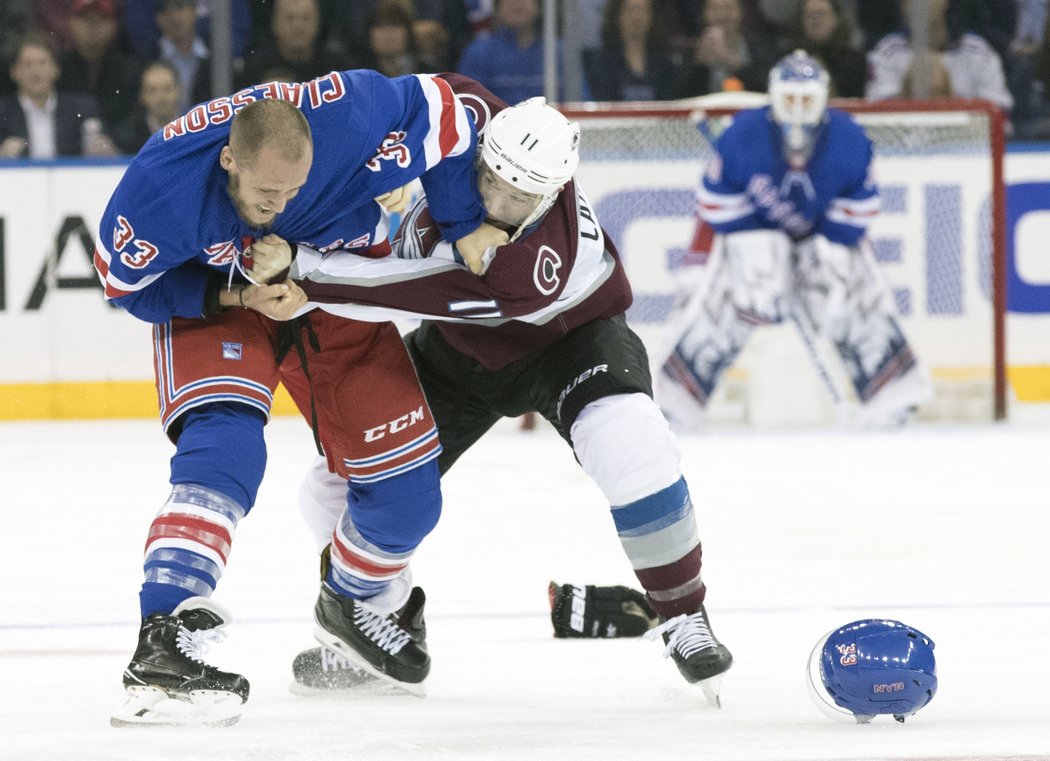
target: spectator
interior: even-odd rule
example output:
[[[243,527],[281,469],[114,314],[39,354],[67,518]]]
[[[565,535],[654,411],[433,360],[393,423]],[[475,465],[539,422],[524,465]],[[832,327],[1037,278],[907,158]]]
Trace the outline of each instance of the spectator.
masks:
[[[791,39],[790,49],[803,49],[823,63],[831,78],[831,91],[833,96],[849,98],[863,98],[867,71],[867,62],[864,54],[852,46],[854,32],[844,11],[841,0],[804,0],[799,5]]]
[[[152,134],[179,115],[178,105],[181,99],[181,89],[177,73],[171,65],[162,61],[156,61],[147,65],[142,72],[140,84],[138,88],[138,104],[131,114],[113,130],[112,135],[115,143],[123,154],[136,154]]]
[[[196,30],[196,10],[193,0],[160,0],[157,6],[156,23],[161,32],[158,42],[158,59],[170,63],[178,73],[182,95],[179,110],[184,112],[193,104],[208,100],[210,95],[210,59],[208,49]]]
[[[540,9],[538,0],[496,0],[492,31],[477,38],[467,46],[459,63],[459,72],[480,82],[498,97],[510,105],[544,93],[543,69],[544,41],[540,31]],[[565,80],[559,64],[559,81]]]
[[[1028,137],[1032,127],[1046,119],[1048,107],[1036,75],[1037,57],[1043,43],[1048,11],[1048,0],[956,0],[949,5],[949,22],[955,22],[955,28],[973,32],[985,38],[998,53],[1002,61],[1007,84],[1014,101],[1013,119],[1017,136]]]
[[[368,31],[368,48],[362,60],[363,67],[376,70],[388,77],[395,77],[417,72],[432,72],[438,70],[437,62],[421,60],[415,40],[412,17],[400,2],[381,2],[371,16]]]
[[[691,60],[686,70],[687,95],[699,95],[731,89],[744,89],[757,92],[765,91],[769,72],[774,60],[769,54],[770,46],[759,38],[746,35],[742,28],[743,11],[740,0],[706,0],[703,10],[703,27],[693,46]]]
[[[274,43],[249,55],[245,62],[243,71],[238,79],[240,87],[271,80],[265,75],[267,71],[279,70],[290,73],[292,81],[307,81],[336,70],[348,69],[349,65],[344,58],[331,54],[320,46],[320,6],[318,0],[275,0],[270,25]]]
[[[0,62],[6,63],[13,60],[16,48],[24,35],[28,32],[31,13],[30,0],[5,0],[0,6]],[[15,92],[14,83],[10,79],[5,67],[0,73],[0,95]]]
[[[412,19],[413,34],[419,55],[425,60],[435,62],[435,70],[448,71],[454,69],[460,53],[472,36],[471,23],[468,19],[468,5],[473,4],[462,0],[397,0]],[[320,0],[321,16],[321,47],[336,55],[349,60],[360,59],[369,46],[368,40],[370,20],[379,6],[388,0]],[[272,0],[251,0],[256,26],[264,25],[271,12]]]
[[[1031,38],[1021,34],[1021,28],[1038,29],[1038,17],[1022,24],[1019,18],[1017,39],[1014,44],[1018,46],[1017,55],[1022,58],[1030,58],[1032,70],[1030,85],[1025,94],[1026,100],[1026,109],[1022,109],[1018,103],[1019,114],[1015,112],[1016,137],[1020,139],[1041,140],[1050,139],[1050,101],[1047,96],[1050,92],[1050,19],[1043,17],[1042,22],[1042,32],[1037,41],[1033,39],[1025,48],[1021,48],[1022,42]]]
[[[995,49],[1004,63],[1018,20],[1019,6],[1029,4],[1029,0],[949,0],[946,17],[948,28],[957,35],[965,31],[980,35]]]
[[[53,51],[64,51],[72,47],[72,37],[69,25],[70,10],[71,0],[32,0],[32,21],[31,28],[42,35],[44,39]],[[4,0],[3,6],[8,3]]]
[[[899,2],[888,1],[878,2],[857,2],[857,22],[864,34],[864,48],[869,51],[882,39],[887,35],[900,29],[903,23]]]
[[[679,97],[682,72],[680,59],[669,52],[662,26],[654,17],[654,0],[609,0],[605,7],[601,29],[602,47],[585,58],[586,73],[593,98],[600,101],[653,100],[666,100]]]
[[[915,56],[907,31],[891,33],[878,42],[868,56],[870,76],[865,96],[870,100],[912,96],[914,72],[922,68],[928,78],[930,95],[969,98],[986,98],[1007,112],[1013,107],[1013,100],[1007,88],[1002,63],[997,53],[983,38],[971,33],[953,34],[948,23],[948,0],[927,0],[929,52],[919,56]],[[901,0],[905,19],[910,18],[910,0]]]
[[[158,58],[158,48],[163,32],[156,19],[164,4],[164,0],[127,0],[124,4],[123,25],[127,33],[127,40],[132,52],[141,60],[146,61]],[[242,57],[246,54],[253,27],[252,11],[248,0],[230,0],[232,32],[232,54],[235,59]],[[193,7],[194,26],[196,35],[204,41],[210,40],[210,0],[189,0],[189,5]]]
[[[31,33],[26,36],[17,48],[10,74],[17,88],[17,94],[0,97],[0,158],[53,158],[58,156],[113,155],[117,152],[108,137],[101,131],[97,103],[90,95],[77,93],[59,93],[55,88],[61,71],[56,56],[44,37]]]
[[[803,0],[758,0],[758,6],[762,17],[779,31],[782,47],[791,48],[791,39],[794,34]],[[860,51],[865,45],[864,33],[857,24],[859,0],[837,0],[838,14],[851,30],[850,46]]]
[[[62,56],[60,61],[61,75],[56,87],[61,91],[90,93],[99,104],[101,118],[107,130],[112,130],[116,125],[129,116],[134,107],[140,67],[136,60],[122,51],[116,44],[118,32],[117,12],[114,0],[74,0],[69,23],[74,46]]]
[[[458,61],[463,50],[473,36],[471,22],[468,18],[468,3],[463,0],[413,0],[413,34],[415,38],[418,53],[422,60],[431,62],[435,71],[452,71]]]

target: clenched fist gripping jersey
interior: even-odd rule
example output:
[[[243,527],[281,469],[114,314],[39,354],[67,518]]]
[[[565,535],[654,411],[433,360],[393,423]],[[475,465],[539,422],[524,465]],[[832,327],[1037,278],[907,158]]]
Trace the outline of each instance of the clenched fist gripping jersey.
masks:
[[[267,83],[199,105],[155,133],[131,163],[102,216],[94,261],[108,297],[140,319],[157,323],[176,317],[201,317],[208,271],[218,270],[225,274],[252,239],[268,232],[322,251],[385,245],[388,231],[374,198],[420,177],[444,236],[455,240],[477,227],[484,215],[474,181],[473,158],[476,134],[472,121],[445,81],[423,74],[390,79],[369,70],[334,72],[307,83]],[[236,110],[263,98],[283,99],[300,107],[310,125],[314,143],[314,161],[306,184],[268,230],[253,229],[240,219],[227,191],[228,176],[218,162]]]

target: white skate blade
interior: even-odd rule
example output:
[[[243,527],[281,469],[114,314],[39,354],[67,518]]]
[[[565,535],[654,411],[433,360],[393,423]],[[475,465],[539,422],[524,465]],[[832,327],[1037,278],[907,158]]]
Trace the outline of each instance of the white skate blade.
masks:
[[[419,697],[424,697],[426,693],[425,683],[411,683],[399,681],[379,671],[353,649],[349,647],[341,640],[319,625],[315,625],[314,635],[318,642],[352,662],[357,667],[380,680],[383,684],[395,687],[409,694]]]
[[[706,679],[702,680],[698,683],[707,701],[715,708],[721,709],[720,693],[725,672]]]
[[[399,683],[383,681],[367,673],[368,681],[362,681],[352,686],[336,687],[313,687],[305,685],[293,679],[289,686],[289,691],[294,695],[315,700],[351,700],[358,697],[369,699],[386,696],[395,697],[405,694]]]
[[[111,715],[110,724],[114,727],[179,726],[189,725],[198,726],[230,726],[239,720],[244,702],[240,696],[230,692],[198,690],[190,692],[186,697],[174,697],[160,688],[149,686],[127,687],[127,696]]]

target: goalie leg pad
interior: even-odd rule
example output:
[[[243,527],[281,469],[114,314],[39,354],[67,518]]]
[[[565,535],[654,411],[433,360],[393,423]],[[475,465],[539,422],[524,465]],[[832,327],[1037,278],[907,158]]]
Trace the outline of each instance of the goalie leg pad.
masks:
[[[746,323],[757,325],[779,324],[788,315],[791,280],[791,261],[792,241],[781,231],[755,230],[724,235],[725,258],[728,263],[733,305],[739,318]]]
[[[901,328],[895,304],[891,294],[882,281],[870,251],[866,246],[846,247],[818,237],[805,242],[797,249],[796,287],[800,304],[816,329],[833,343],[842,361],[859,400],[865,404],[871,402],[882,389],[914,373],[919,381],[901,401],[900,412],[906,417],[909,411],[929,397],[928,380],[918,363]],[[891,417],[896,417],[896,411],[884,410]]]
[[[790,240],[779,231],[750,231],[723,236],[705,268],[705,276],[672,324],[670,348],[663,351],[655,381],[656,398],[675,424],[686,429],[698,429],[703,424],[703,412],[722,374],[735,360],[755,327],[782,322],[787,313],[790,278]]]

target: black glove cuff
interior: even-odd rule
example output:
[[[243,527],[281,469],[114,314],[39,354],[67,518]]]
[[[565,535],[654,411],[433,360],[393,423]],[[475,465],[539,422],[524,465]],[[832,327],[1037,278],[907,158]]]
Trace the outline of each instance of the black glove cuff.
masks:
[[[214,272],[209,274],[205,289],[202,311],[202,318],[206,320],[213,319],[225,311],[225,307],[221,306],[219,302],[219,296],[220,292],[226,285],[226,281],[222,276]]]

